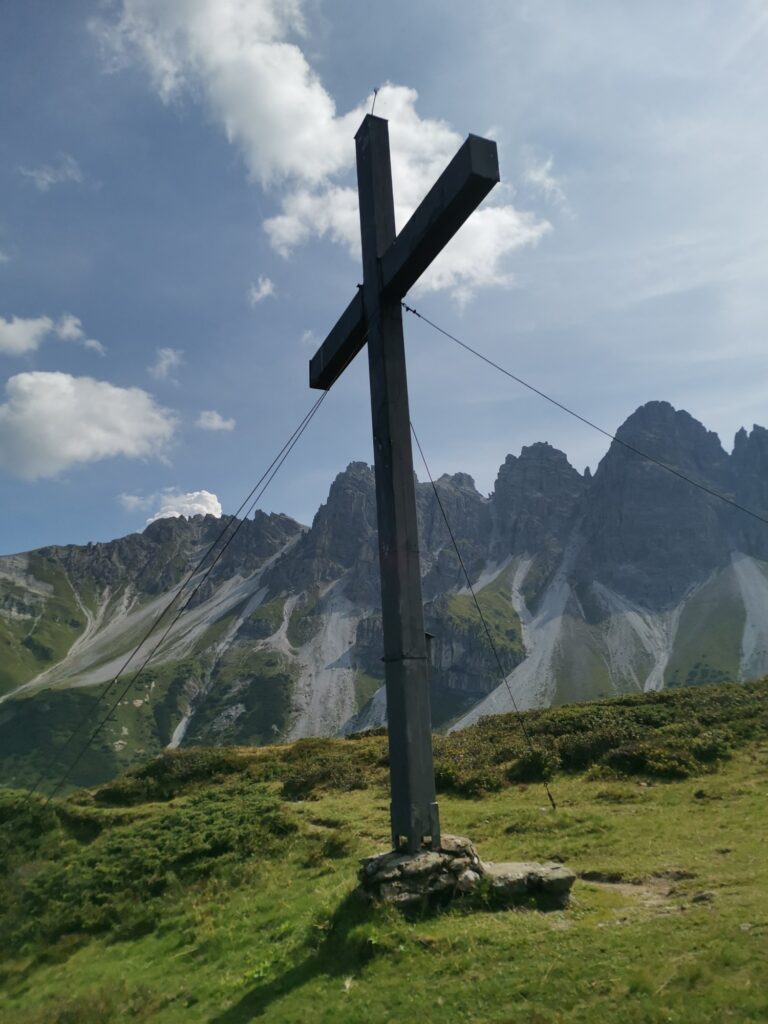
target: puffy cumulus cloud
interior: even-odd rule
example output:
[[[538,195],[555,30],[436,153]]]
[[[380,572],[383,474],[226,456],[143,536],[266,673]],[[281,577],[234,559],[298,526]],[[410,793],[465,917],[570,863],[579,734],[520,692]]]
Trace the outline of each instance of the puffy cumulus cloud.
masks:
[[[187,90],[201,90],[210,112],[224,128],[228,139],[242,149],[252,176],[265,185],[292,175],[298,179],[319,181],[345,167],[342,139],[350,140],[350,125],[336,116],[335,104],[308,63],[301,49],[286,37],[304,34],[302,0],[122,0],[117,20],[94,19],[90,24],[118,67],[138,57],[165,103]]]
[[[255,283],[251,283],[248,292],[248,301],[251,306],[255,306],[266,298],[271,297],[275,295],[275,286],[271,279],[261,274]]]
[[[20,174],[32,182],[39,191],[46,192],[55,185],[68,182],[79,184],[83,182],[84,178],[82,171],[74,157],[68,154],[61,154],[56,164],[39,166],[34,168],[19,167],[18,170]]]
[[[0,467],[27,480],[54,476],[70,467],[120,455],[132,458],[162,457],[174,435],[176,424],[175,416],[168,410],[158,406],[148,393],[138,388],[123,388],[87,377],[76,377],[60,372],[29,372],[12,376],[6,384],[6,401],[0,405]]]
[[[106,355],[106,349],[100,342],[88,337],[82,327],[81,320],[71,314],[65,314],[56,323],[48,316],[32,318],[11,317],[9,321],[0,316],[0,352],[9,355],[22,355],[37,350],[43,341],[53,334],[61,340],[77,343],[102,355]]]
[[[234,418],[223,418],[221,414],[214,410],[205,410],[200,413],[197,422],[197,426],[202,429],[210,431],[233,431],[237,423]]]
[[[0,316],[0,352],[9,355],[22,355],[36,350],[49,334],[53,331],[54,325],[52,320],[46,316],[31,318],[20,318],[14,316],[7,320]]]
[[[222,516],[222,506],[217,496],[206,490],[183,492],[175,488],[167,488],[147,496],[124,494],[118,496],[119,503],[129,512],[154,510],[145,522],[150,523],[163,518],[184,516],[211,515],[218,517]]]
[[[464,306],[478,288],[492,286],[504,286],[512,283],[513,275],[505,269],[505,257],[514,250],[530,245],[536,245],[552,227],[549,223],[538,220],[533,214],[517,210],[511,206],[487,207],[476,211],[463,227],[461,245],[447,247],[436,259],[414,288],[415,294],[449,289],[460,306]]]
[[[342,182],[354,166],[353,135],[371,104],[370,96],[349,112],[341,115],[296,41],[305,31],[300,0],[122,0],[116,19],[92,21],[92,27],[118,64],[139,60],[165,103],[186,93],[200,97],[231,142],[239,147],[253,180],[280,189],[281,212],[264,223],[272,245],[283,256],[314,238],[328,237],[356,254],[359,248],[357,194]],[[462,137],[443,121],[420,117],[416,110],[417,93],[412,89],[388,83],[378,91],[376,112],[389,119],[398,226],[402,226],[460,145]],[[487,204],[483,211],[489,244],[483,245],[481,232],[468,239],[465,227],[453,241],[423,287],[453,289],[463,301],[478,287],[505,285],[511,280],[504,261],[513,250],[538,242],[551,226],[508,206]]]
[[[148,374],[157,380],[168,380],[176,384],[174,373],[184,363],[184,357],[183,350],[166,347],[161,347],[156,350],[156,357],[154,363],[147,367]]]

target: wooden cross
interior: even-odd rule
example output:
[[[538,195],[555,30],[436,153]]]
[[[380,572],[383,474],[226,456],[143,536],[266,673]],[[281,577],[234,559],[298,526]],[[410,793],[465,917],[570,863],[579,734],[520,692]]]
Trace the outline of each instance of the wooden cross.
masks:
[[[396,232],[387,121],[369,114],[355,136],[364,282],[310,362],[310,387],[328,390],[367,341],[368,348],[380,562],[391,791],[391,827],[394,848],[415,852],[427,845],[438,849],[441,839],[433,769],[427,641],[425,637],[401,302],[406,293],[500,178],[496,143],[470,135],[398,236]]]

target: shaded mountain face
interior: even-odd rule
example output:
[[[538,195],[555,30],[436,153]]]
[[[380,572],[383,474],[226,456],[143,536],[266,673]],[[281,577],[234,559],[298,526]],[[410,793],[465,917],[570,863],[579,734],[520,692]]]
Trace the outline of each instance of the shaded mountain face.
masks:
[[[481,496],[468,474],[443,475],[435,484],[503,666],[502,680],[431,484],[416,483],[426,627],[432,634],[433,715],[436,726],[460,725],[511,707],[510,688],[522,708],[634,690],[752,677],[768,673],[768,526],[706,492],[712,489],[768,518],[768,430],[739,431],[731,456],[697,420],[663,402],[649,402],[625,421],[593,476],[576,472],[563,453],[541,442],[505,459],[490,497]],[[152,654],[148,668],[134,683],[128,671],[108,694],[115,708],[95,747],[80,764],[72,781],[85,784],[109,777],[139,756],[179,744],[263,743],[381,725],[385,720],[374,475],[369,466],[353,462],[335,481],[309,529],[282,515],[259,514],[243,523],[212,572],[198,571],[199,591],[157,650],[145,643],[131,665]],[[54,775],[66,759],[60,744],[84,716],[103,717],[101,694],[224,527],[224,521],[209,516],[158,520],[140,533],[106,544],[60,547],[0,558],[0,768],[4,782],[22,785],[39,771]],[[702,485],[698,488],[639,455],[638,450]]]
[[[494,547],[501,557],[514,553],[561,554],[571,530],[575,514],[588,487],[588,482],[568,463],[566,455],[545,442],[523,448],[519,457],[508,455],[497,476],[493,497],[493,512],[497,530]]]
[[[676,411],[666,402],[650,402],[636,411],[620,428],[589,489],[582,530],[584,543],[579,575],[586,579],[592,576],[631,599],[650,607],[673,606],[692,585],[728,561],[732,544],[730,507],[636,453],[635,448],[708,488],[732,497],[735,489],[731,462],[715,436],[684,411]]]

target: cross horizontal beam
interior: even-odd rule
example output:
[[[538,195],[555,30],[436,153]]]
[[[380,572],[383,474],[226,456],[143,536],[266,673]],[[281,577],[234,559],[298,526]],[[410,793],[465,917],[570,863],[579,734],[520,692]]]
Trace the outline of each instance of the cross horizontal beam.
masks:
[[[381,298],[402,298],[488,193],[500,179],[496,143],[470,134],[450,163],[399,234],[380,258],[381,286]],[[367,320],[362,296],[359,290],[310,362],[310,387],[327,391],[366,342]]]
[[[310,362],[310,387],[327,391],[364,345],[366,337],[366,320],[362,295],[362,290],[359,289]]]

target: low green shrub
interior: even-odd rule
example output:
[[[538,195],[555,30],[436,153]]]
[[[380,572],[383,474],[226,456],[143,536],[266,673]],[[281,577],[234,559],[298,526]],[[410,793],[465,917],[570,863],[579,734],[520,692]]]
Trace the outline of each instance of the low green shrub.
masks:
[[[286,749],[284,756],[285,763],[281,793],[284,798],[290,800],[302,800],[310,798],[325,790],[347,791],[365,789],[374,782],[384,782],[385,775],[379,763],[381,756],[381,743],[365,746],[361,744],[347,744],[342,741],[312,738],[298,741]]]
[[[117,939],[134,937],[152,929],[166,910],[166,901],[180,886],[197,885],[226,866],[275,850],[296,828],[277,797],[262,786],[237,782],[224,789],[206,789],[178,807],[147,808],[131,813],[78,808],[79,819],[92,818],[99,826],[95,834],[80,840],[60,824],[52,828],[49,844],[38,841],[31,869],[25,851],[12,852],[20,821],[5,814],[0,830],[0,847],[7,851],[0,870],[0,947],[18,953],[39,943],[52,944],[63,937],[106,933]]]
[[[518,783],[531,782],[542,782],[550,780],[560,765],[561,761],[558,747],[553,744],[543,744],[539,743],[533,745],[513,761],[506,772],[506,776],[510,781]]]
[[[97,790],[95,796],[99,803],[115,806],[128,806],[153,800],[168,801],[195,784],[206,783],[228,777],[243,770],[245,763],[243,755],[229,748],[184,748],[164,751],[161,755],[135,768],[131,768],[123,775]]]

